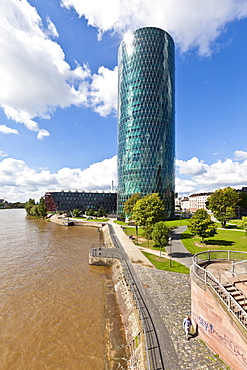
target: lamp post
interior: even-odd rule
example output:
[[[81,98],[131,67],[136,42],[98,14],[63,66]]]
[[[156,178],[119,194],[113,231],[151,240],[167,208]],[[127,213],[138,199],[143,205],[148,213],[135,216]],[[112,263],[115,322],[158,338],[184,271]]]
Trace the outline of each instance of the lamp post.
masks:
[[[169,250],[170,259],[169,263],[170,261],[169,266],[172,267],[171,253],[172,249],[171,241],[171,237],[169,236],[168,240]]]

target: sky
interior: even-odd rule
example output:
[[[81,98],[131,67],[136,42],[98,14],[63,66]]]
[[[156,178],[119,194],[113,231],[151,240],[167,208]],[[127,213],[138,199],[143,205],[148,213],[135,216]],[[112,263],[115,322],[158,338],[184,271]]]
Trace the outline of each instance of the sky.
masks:
[[[175,97],[176,157],[176,191],[180,197],[194,193],[211,191],[228,186],[240,189],[247,184],[247,0],[66,0],[0,0],[0,198],[12,202],[25,202],[31,197],[37,201],[48,190],[110,190],[112,182],[117,189],[117,80],[118,48],[126,33],[141,27],[152,26],[164,29],[173,37],[175,43],[176,87]]]

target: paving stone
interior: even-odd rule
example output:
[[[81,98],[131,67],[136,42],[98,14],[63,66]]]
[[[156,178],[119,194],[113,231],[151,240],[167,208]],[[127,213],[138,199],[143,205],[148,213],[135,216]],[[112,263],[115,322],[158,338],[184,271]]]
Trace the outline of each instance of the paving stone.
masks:
[[[229,367],[222,362],[198,337],[192,337],[189,341],[185,338],[185,334],[183,330],[182,323],[185,316],[190,313],[191,300],[190,295],[190,279],[189,275],[182,274],[164,271],[143,266],[139,264],[134,264],[134,268],[147,296],[157,308],[167,330],[167,333],[164,333],[164,340],[172,340],[178,359],[180,368],[184,370],[206,369],[211,370],[219,369],[224,370],[229,370]]]

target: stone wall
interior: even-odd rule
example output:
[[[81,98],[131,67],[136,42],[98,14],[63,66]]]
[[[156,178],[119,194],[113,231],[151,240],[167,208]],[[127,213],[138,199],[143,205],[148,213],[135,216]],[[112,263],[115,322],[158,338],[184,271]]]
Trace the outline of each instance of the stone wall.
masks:
[[[229,311],[225,305],[214,291],[208,286],[203,283],[191,272],[191,308],[193,325],[198,328],[198,332],[201,339],[234,370],[247,370],[247,331]]]
[[[114,247],[111,239],[109,231],[109,227],[108,224],[105,224],[104,226],[103,224],[102,231],[104,242],[108,245],[109,249],[110,247]]]
[[[138,310],[131,291],[125,278],[121,263],[117,260],[112,267],[112,277],[116,294],[117,300],[119,305],[123,323],[125,329],[125,333],[129,356],[129,369],[138,370],[146,370],[146,361],[145,338],[143,332]]]

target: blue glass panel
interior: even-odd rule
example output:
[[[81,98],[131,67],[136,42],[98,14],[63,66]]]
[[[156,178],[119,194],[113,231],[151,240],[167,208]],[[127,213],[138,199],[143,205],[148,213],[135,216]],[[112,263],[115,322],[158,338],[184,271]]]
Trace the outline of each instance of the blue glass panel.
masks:
[[[118,213],[123,212],[123,204],[133,193],[140,192],[143,196],[155,192],[159,193],[164,202],[167,219],[172,217],[174,212],[174,187],[175,171],[174,167],[175,151],[174,94],[174,43],[169,34],[160,29],[152,27],[146,27],[133,32],[131,41],[122,41],[119,50],[119,55],[118,122]]]

